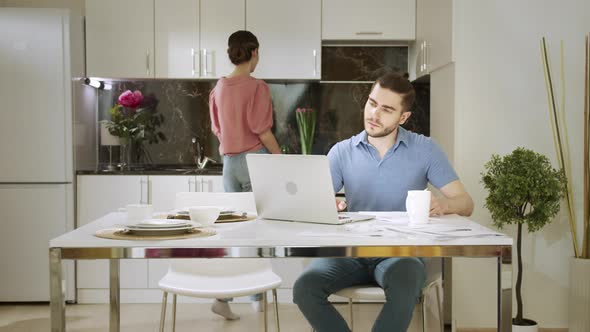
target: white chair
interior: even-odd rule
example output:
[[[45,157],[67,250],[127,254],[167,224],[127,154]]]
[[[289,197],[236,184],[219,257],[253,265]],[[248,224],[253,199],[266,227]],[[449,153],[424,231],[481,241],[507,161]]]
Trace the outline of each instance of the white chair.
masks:
[[[274,304],[276,327],[277,331],[280,331],[277,295],[276,290],[281,284],[281,278],[272,271],[270,261],[266,259],[176,259],[171,261],[168,272],[159,282],[159,286],[163,291],[160,331],[164,331],[165,319],[168,293],[173,293],[172,310],[173,330],[175,332],[177,295],[215,299],[236,297],[263,293],[264,331],[268,331],[267,299],[266,292],[272,290]],[[225,206],[252,213],[256,211],[254,200],[252,193],[223,193],[189,192],[176,194],[175,207],[180,208],[189,206],[210,205]]]
[[[422,331],[426,332],[426,319],[425,296],[433,287],[436,291],[436,297],[437,301],[440,327],[440,331],[444,332],[444,324],[442,308],[442,267],[441,260],[432,260],[426,259],[426,272],[427,276],[426,285],[421,292],[420,300],[422,315]],[[343,289],[333,294],[343,297],[348,298],[349,308],[349,323],[351,331],[354,331],[353,324],[353,300],[364,300],[385,301],[385,294],[382,288],[374,285],[360,285]]]

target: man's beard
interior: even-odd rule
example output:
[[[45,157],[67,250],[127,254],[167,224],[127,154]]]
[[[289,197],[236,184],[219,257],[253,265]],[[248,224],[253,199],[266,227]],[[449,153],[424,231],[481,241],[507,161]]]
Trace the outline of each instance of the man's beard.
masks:
[[[365,124],[365,131],[366,131],[368,136],[374,138],[379,138],[387,136],[391,134],[397,127],[397,125],[393,125],[393,126],[387,128],[383,128],[381,131],[371,134],[367,128],[367,124]]]

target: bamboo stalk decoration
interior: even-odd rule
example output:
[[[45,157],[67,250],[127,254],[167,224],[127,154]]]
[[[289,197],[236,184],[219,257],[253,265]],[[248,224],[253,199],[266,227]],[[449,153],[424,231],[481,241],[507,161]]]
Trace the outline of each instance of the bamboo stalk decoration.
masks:
[[[588,128],[590,120],[590,99],[589,101],[590,93],[590,49],[590,34],[585,36],[585,76],[584,83],[585,81],[584,98],[584,190],[583,194],[584,202],[584,220],[582,250],[582,258],[590,258],[589,253],[590,255],[590,205],[589,188],[590,174],[589,149],[590,145]]]
[[[568,209],[569,223],[572,236],[572,241],[574,252],[574,257],[580,257],[578,248],[576,226],[574,211],[574,207],[571,177],[571,171],[569,168],[569,146],[564,138],[567,137],[567,129],[565,126],[565,119],[563,115],[561,122],[559,117],[555,97],[553,84],[545,38],[541,38],[541,49],[543,66],[546,85],[549,108],[551,120],[552,130],[557,156],[559,166],[565,173],[567,179],[565,196]],[[565,83],[563,71],[563,50],[561,56],[562,66],[561,64],[562,73],[561,77],[562,89],[565,90]],[[565,99],[563,96],[562,101],[562,112],[565,112]],[[585,201],[587,200],[587,196],[585,192]],[[586,225],[588,219],[584,219]]]

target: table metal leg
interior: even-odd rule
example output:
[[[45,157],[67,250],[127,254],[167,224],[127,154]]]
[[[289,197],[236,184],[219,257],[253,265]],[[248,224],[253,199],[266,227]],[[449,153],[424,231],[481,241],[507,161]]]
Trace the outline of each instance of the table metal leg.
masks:
[[[50,248],[49,251],[50,285],[50,305],[51,327],[51,332],[65,332],[65,300],[62,285],[62,265],[61,248]]]
[[[497,304],[498,302],[497,315],[498,320],[497,327],[499,332],[512,332],[512,254],[510,248],[507,249],[502,250],[502,254],[498,257],[497,262],[498,281],[497,290]]]
[[[119,332],[120,330],[120,268],[120,259],[110,259],[110,317],[109,332]]]
[[[443,314],[441,318],[444,331],[452,331],[452,326],[453,322],[452,315],[452,257],[445,257],[441,258],[442,262],[442,284],[441,288],[442,296],[442,308]]]

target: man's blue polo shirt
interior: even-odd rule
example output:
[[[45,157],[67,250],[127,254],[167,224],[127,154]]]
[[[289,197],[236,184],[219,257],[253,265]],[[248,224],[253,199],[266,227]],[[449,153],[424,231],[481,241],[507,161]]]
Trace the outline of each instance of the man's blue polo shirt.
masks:
[[[337,143],[328,154],[335,193],[345,187],[347,205],[349,211],[406,211],[405,202],[408,190],[421,190],[426,188],[428,182],[439,189],[458,178],[442,149],[430,138],[406,130],[398,126],[397,142],[381,159],[376,148],[368,143],[365,131],[349,139]]]

